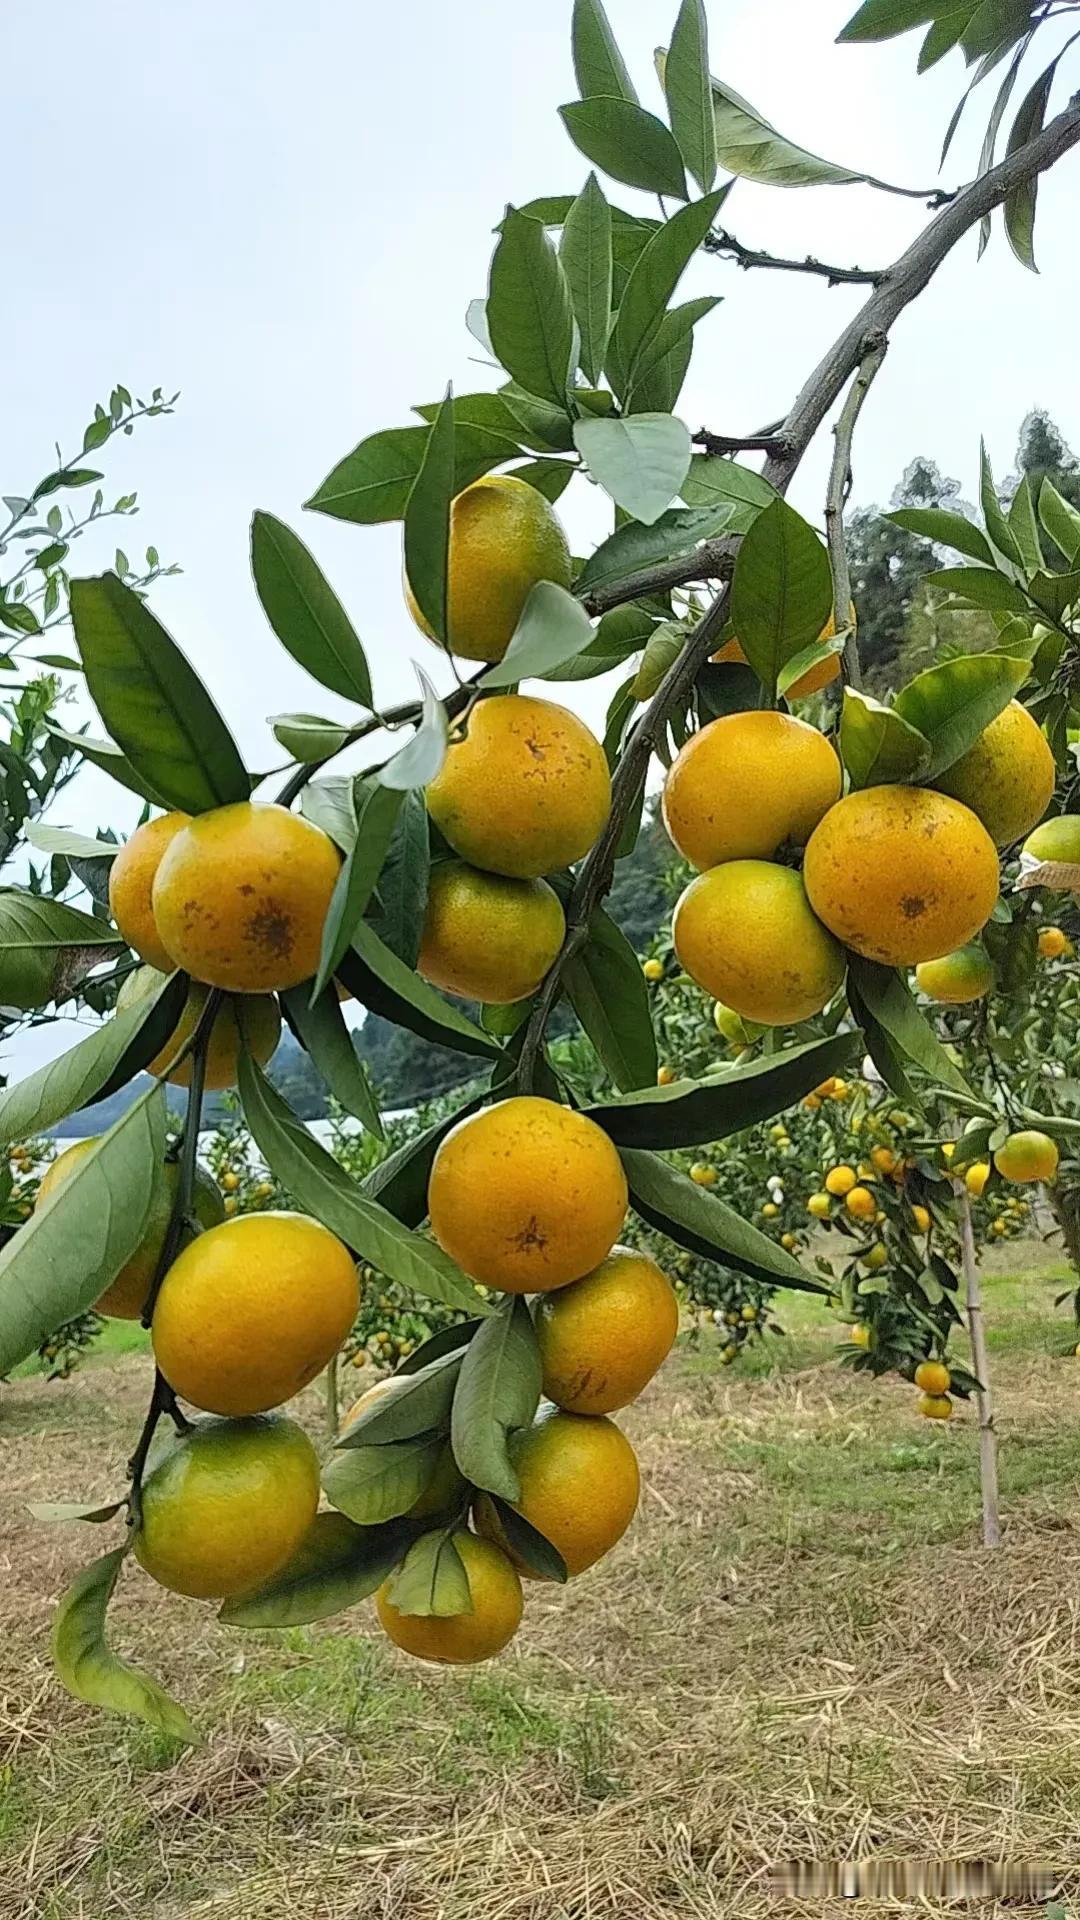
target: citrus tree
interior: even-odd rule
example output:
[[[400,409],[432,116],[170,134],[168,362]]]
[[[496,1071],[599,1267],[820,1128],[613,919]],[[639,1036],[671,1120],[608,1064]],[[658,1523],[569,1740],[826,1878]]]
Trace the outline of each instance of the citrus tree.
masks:
[[[704,6],[684,0],[659,70],[666,120],[643,107],[598,0],[575,0],[572,33],[579,98],[561,116],[592,169],[579,194],[508,210],[469,326],[496,368],[497,390],[434,399],[346,454],[307,504],[353,524],[401,520],[410,609],[455,670],[454,690],[386,711],[349,615],[295,531],[262,511],[251,524],[254,585],[275,636],[356,717],[278,716],[273,732],[296,764],[275,796],[259,793],[223,717],[177,644],[119,573],[70,581],[78,659],[110,740],[95,755],[155,811],[120,850],[103,841],[112,923],[94,922],[102,992],[139,957],[111,1016],[67,1054],[0,1094],[3,1138],[23,1140],[148,1069],[153,1081],[106,1134],[57,1160],[35,1214],[0,1254],[0,1370],[15,1364],[59,1321],[102,1300],[150,1326],[156,1366],[148,1413],[112,1502],[48,1509],[46,1517],[125,1522],[124,1539],[74,1580],[56,1616],[55,1659],[73,1692],[192,1738],[184,1709],[106,1646],[105,1609],[129,1553],[162,1587],[222,1602],[222,1618],[252,1628],[320,1619],[373,1594],[389,1638],[421,1657],[471,1663],[506,1645],[523,1613],[523,1578],[573,1578],[618,1542],[638,1502],[638,1463],[613,1415],[635,1398],[673,1342],[678,1309],[657,1262],[620,1242],[628,1212],[666,1240],[771,1287],[828,1288],[798,1254],[663,1156],[708,1145],[778,1114],[870,1051],[898,1090],[910,1068],[984,1111],[910,998],[904,970],[969,942],[997,910],[1000,851],[957,767],[986,743],[1042,655],[1038,623],[1066,637],[1067,588],[1053,605],[996,522],[974,568],[947,570],[939,585],[1015,620],[993,653],[932,668],[885,706],[862,695],[842,524],[855,420],[895,322],[957,242],[1001,207],[1012,246],[1029,264],[1037,179],[1080,140],[1080,105],[1046,118],[1056,59],[1030,90],[997,163],[993,136],[1047,8],[867,0],[842,36],[853,43],[928,24],[923,65],[958,44],[980,74],[1010,62],[975,182],[929,196],[935,216],[887,270],[809,269],[869,284],[868,298],[772,431],[691,435],[675,410],[695,338],[716,301],[674,302],[683,270],[702,249],[746,255],[720,220],[734,176],[790,187],[868,178],[791,144],[709,71]],[[675,846],[698,871],[674,913],[674,951],[698,986],[773,1036],[748,1062],[692,1080],[660,1075],[646,979],[603,905],[617,862],[634,844],[653,756],[668,763],[664,815]],[[284,1016],[341,1106],[377,1137],[383,1122],[340,1011],[346,997],[478,1062],[481,1092],[357,1180],[317,1143],[264,1072]],[[351,1411],[326,1464],[283,1408],[334,1357],[357,1319],[359,1265],[459,1313]],[[297,1212],[274,1206],[231,1217],[197,1165],[203,1092],[234,1081],[256,1147]],[[783,498],[811,439],[844,394],[822,538]],[[616,528],[582,563],[572,557],[553,504],[581,473],[612,498]],[[519,691],[522,681],[569,683],[622,668],[601,742],[566,705]],[[549,1021],[566,999],[595,1053],[598,1092],[574,1099],[549,1043]],[[789,710],[842,670],[847,684],[835,739]],[[1047,742],[1028,714],[1001,776],[1028,789]],[[613,206],[599,175],[660,198],[660,217]],[[180,1137],[166,1136],[165,1083],[189,1089]],[[64,904],[52,902],[30,953],[55,952]],[[358,774],[326,774],[327,763],[369,743]],[[483,1004],[472,1020],[442,990]],[[763,452],[761,472],[730,456]]]

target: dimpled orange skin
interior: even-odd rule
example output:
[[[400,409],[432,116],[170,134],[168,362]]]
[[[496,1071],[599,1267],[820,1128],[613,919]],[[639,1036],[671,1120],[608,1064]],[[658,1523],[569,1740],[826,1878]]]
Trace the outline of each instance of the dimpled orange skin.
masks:
[[[842,773],[836,751],[821,733],[796,718],[775,712],[754,711],[728,715],[712,722],[691,737],[673,762],[665,783],[662,802],[663,821],[676,848],[700,871],[737,859],[768,859],[785,843],[802,846],[841,793]]]
[[[1014,700],[990,723],[968,751],[936,781],[937,788],[971,808],[999,847],[1004,847],[1030,833],[1041,820],[1053,795],[1057,773],[1052,751],[1038,724],[1020,702]]]
[[[672,928],[675,951],[683,967],[695,982],[741,1016],[768,1026],[795,1024],[820,1011],[838,990],[846,970],[843,949],[811,911],[801,877],[791,869],[760,860],[732,861],[699,875],[685,890],[675,909]]]
[[[237,803],[198,816],[173,839],[159,866],[152,891],[154,917],[163,940],[177,965],[201,982],[235,992],[262,993],[286,989],[312,977],[317,971],[324,922],[341,863],[338,851],[325,833],[312,823],[276,804]]]
[[[112,1318],[141,1319],[168,1229],[179,1178],[179,1165],[172,1161],[163,1166],[161,1180],[156,1185],[144,1233],[137,1248],[94,1303],[95,1311]],[[61,1188],[100,1136],[93,1136],[62,1151],[43,1174],[35,1202],[35,1211],[50,1195]],[[192,1208],[201,1228],[207,1229],[224,1221],[224,1205],[219,1189],[210,1178],[197,1169]],[[183,1245],[192,1237],[187,1233]]]
[[[443,766],[426,795],[430,816],[458,855],[476,867],[514,878],[538,878],[575,862],[590,850],[607,820],[611,802],[610,775],[600,743],[576,714],[553,702],[520,694],[484,698],[471,714],[465,739],[451,746]]]
[[[628,1204],[627,1183],[619,1156],[609,1137],[589,1118],[557,1103],[531,1096],[518,1096],[495,1104],[458,1123],[440,1144],[432,1165],[428,1193],[430,1223],[438,1243],[476,1281],[513,1293],[545,1293],[581,1278],[604,1259],[619,1236]]]
[[[565,533],[550,503],[535,489],[513,475],[487,475],[466,488],[452,503],[448,568],[450,650],[464,659],[493,662],[502,659],[533,586],[544,579],[569,589],[572,565]],[[429,639],[436,637],[417,605],[406,576],[405,595],[412,618]]]
[[[542,1409],[532,1427],[512,1434],[507,1448],[522,1488],[515,1508],[558,1549],[571,1576],[580,1574],[606,1554],[624,1534],[636,1512],[640,1491],[640,1474],[634,1449],[619,1428],[607,1417],[586,1417],[552,1407]],[[479,1497],[474,1518],[479,1531],[507,1550],[496,1510],[486,1496]],[[510,1558],[526,1579],[539,1577],[511,1552]]]
[[[679,1310],[673,1287],[656,1262],[634,1249],[617,1245],[596,1270],[537,1303],[536,1328],[543,1369],[543,1394],[562,1409],[591,1417],[613,1412],[635,1400],[670,1352],[678,1330]]]
[[[267,1411],[289,1400],[331,1360],[355,1319],[359,1297],[357,1271],[347,1248],[319,1222],[297,1213],[266,1212],[233,1217],[199,1238],[178,1257],[165,1276],[154,1311],[151,1333],[157,1365],[176,1393],[208,1412],[238,1416]]]
[[[434,868],[416,971],[446,991],[487,1004],[508,1004],[529,996],[539,985],[561,949],[565,930],[564,912],[554,891],[543,880],[513,880],[453,861]]]
[[[152,910],[152,886],[162,858],[175,836],[190,823],[191,816],[183,812],[170,812],[139,827],[120,850],[111,864],[109,876],[109,906],[120,933],[143,961],[161,971],[171,974],[176,963],[162,941]]]
[[[162,1587],[197,1598],[221,1598],[256,1587],[290,1560],[313,1524],[319,1500],[319,1466],[315,1449],[303,1431],[286,1417],[264,1417],[242,1421],[204,1420],[178,1439],[142,1484],[142,1522],[133,1542],[136,1559]]]
[[[236,1002],[225,999],[214,1021],[207,1046],[205,1088],[211,1092],[236,1086],[241,1039]],[[173,1071],[164,1071],[194,1031],[210,990],[193,980],[175,1029],[145,1069],[151,1074],[164,1076],[170,1085],[190,1086],[193,1060],[189,1052]],[[271,995],[249,995],[243,999],[242,1012],[247,1046],[257,1063],[264,1066],[276,1050],[281,1030],[281,1014],[276,1000]],[[165,977],[150,967],[133,973],[124,983],[116,1000],[119,1011],[162,985]]]
[[[381,1626],[395,1645],[415,1657],[444,1664],[473,1665],[493,1657],[510,1642],[520,1623],[523,1611],[523,1596],[519,1574],[498,1546],[461,1529],[452,1536],[468,1576],[472,1605],[469,1611],[448,1617],[401,1614],[389,1598],[393,1579],[386,1581],[376,1594],[376,1610]]]
[[[997,850],[985,829],[972,812],[951,797],[926,789],[884,784],[851,793],[829,812],[808,843],[803,872],[811,907],[837,938],[862,956],[887,966],[904,967],[939,958],[972,940],[990,916],[998,896],[999,876]]]

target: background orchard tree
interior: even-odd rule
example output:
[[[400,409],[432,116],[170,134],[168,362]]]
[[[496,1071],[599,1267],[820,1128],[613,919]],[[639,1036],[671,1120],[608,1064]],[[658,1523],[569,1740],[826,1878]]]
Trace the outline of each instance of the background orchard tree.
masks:
[[[915,529],[976,563],[936,574],[952,605],[994,617],[994,651],[935,665],[883,704],[863,692],[843,520],[857,419],[895,324],[955,245],[1000,210],[1013,251],[1030,267],[1038,177],[1080,141],[1080,105],[1047,117],[1059,54],[1028,90],[997,162],[997,126],[1048,10],[867,0],[841,36],[852,43],[924,26],[923,67],[959,46],[979,78],[1009,61],[975,182],[956,191],[892,187],[794,146],[709,71],[705,7],[684,0],[658,67],[667,121],[644,108],[598,0],[576,0],[571,34],[580,99],[560,111],[592,169],[579,194],[508,209],[469,328],[497,368],[498,390],[423,400],[415,424],[390,427],[347,454],[307,504],[351,523],[401,520],[409,601],[418,626],[471,669],[441,701],[423,673],[418,701],[384,711],[351,619],[296,532],[263,511],[252,520],[252,575],[271,629],[316,682],[356,705],[352,724],[298,712],[272,722],[294,768],[268,806],[217,708],[176,644],[120,572],[70,583],[78,658],[110,742],[94,753],[158,813],[111,859],[110,963],[127,942],[145,961],[111,1017],[66,1055],[0,1095],[0,1128],[7,1143],[41,1131],[149,1069],[152,1083],[109,1130],[64,1165],[30,1221],[0,1254],[0,1368],[10,1368],[58,1322],[136,1278],[158,1363],[147,1417],[113,1501],[46,1517],[126,1522],[125,1540],[79,1576],[60,1604],[54,1641],[60,1674],[76,1694],[193,1738],[183,1709],[106,1647],[104,1614],[129,1550],[164,1586],[222,1600],[224,1619],[260,1628],[322,1618],[373,1593],[390,1637],[424,1656],[473,1661],[505,1645],[522,1613],[518,1572],[561,1580],[613,1545],[634,1512],[638,1469],[609,1412],[636,1392],[673,1337],[668,1284],[653,1263],[612,1249],[628,1202],[642,1227],[769,1288],[832,1289],[789,1245],[682,1173],[668,1156],[725,1140],[852,1073],[864,1051],[923,1119],[948,1097],[993,1138],[1000,1117],[963,1076],[919,1010],[904,975],[957,925],[976,933],[995,909],[999,849],[954,785],[1025,687],[1064,768],[1071,711],[1072,575],[1046,571],[1030,484],[1004,514],[984,470],[985,533],[936,509]],[[762,268],[866,283],[868,297],[777,423],[760,432],[690,431],[675,410],[696,334],[717,302],[674,303],[684,268],[706,246]],[[737,939],[769,990],[766,1046],[728,1071],[670,1081],[659,1060],[642,967],[602,904],[637,839],[653,757],[676,768],[666,794],[668,827],[703,872],[679,902],[687,967],[705,988]],[[340,1105],[378,1138],[383,1120],[341,1014],[340,996],[479,1063],[487,1082],[469,1103],[357,1181],[315,1141],[263,1072],[282,1013]],[[852,182],[928,200],[933,217],[893,265],[874,272],[756,255],[721,224],[732,177],[788,187]],[[352,1414],[321,1477],[302,1431],[274,1411],[335,1354],[356,1315],[354,1257],[466,1317],[407,1356],[394,1381]],[[200,1229],[197,1154],[203,1091],[234,1078],[255,1146],[295,1205]],[[560,1289],[586,1287],[592,1326],[622,1289],[653,1305],[632,1318],[638,1352],[605,1406],[575,1382]],[[550,507],[581,472],[612,498],[615,531],[579,566]],[[715,752],[713,720],[741,745],[745,799],[716,824],[682,775]],[[570,682],[621,667],[602,744],[565,708],[518,693],[522,681]],[[839,402],[822,538],[783,498],[809,445]],[[596,1056],[597,1090],[575,1107],[548,1039],[561,1000],[572,1007]],[[814,804],[788,820],[769,789],[773,737],[816,766]],[[787,710],[842,669],[845,685],[835,746]],[[948,844],[934,896],[900,889],[925,818]],[[568,1510],[550,1499],[551,1450],[573,1463],[583,1497]],[[613,206],[599,176],[659,197],[661,218]],[[712,904],[765,886],[773,925]],[[165,1081],[190,1088],[180,1137],[166,1141]],[[389,734],[359,774],[323,773],[340,754]],[[904,1365],[938,1353],[941,1324],[926,1312]],[[198,1523],[204,1494],[228,1493],[230,1522],[211,1534]],[[849,856],[852,819],[877,822],[862,870]],[[471,1019],[439,985],[484,1002]],[[1034,746],[1004,770],[1025,784]],[[158,1458],[163,1416],[179,1436]],[[558,1409],[534,1419],[543,1385]],[[191,1422],[180,1400],[221,1418]]]

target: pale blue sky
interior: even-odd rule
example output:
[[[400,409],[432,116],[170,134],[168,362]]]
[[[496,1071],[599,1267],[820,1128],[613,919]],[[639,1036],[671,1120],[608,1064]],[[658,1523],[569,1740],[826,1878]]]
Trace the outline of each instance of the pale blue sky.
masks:
[[[54,435],[67,447],[112,382],[183,389],[178,414],[122,443],[109,477],[141,493],[140,534],[186,570],[155,593],[154,606],[208,680],[254,765],[273,764],[267,712],[340,709],[282,653],[266,627],[248,578],[247,526],[255,505],[296,524],[334,581],[369,649],[381,700],[408,697],[414,659],[432,663],[401,602],[399,528],[353,528],[301,511],[301,502],[346,449],[444,389],[491,385],[462,322],[468,299],[484,291],[493,228],[507,201],[578,188],[587,170],[555,113],[575,93],[569,53],[570,0],[400,0],[392,8],[348,0],[187,0],[179,8],[130,0],[58,0],[44,29],[34,8],[8,13],[4,27],[8,327],[2,487],[17,492],[46,465]],[[1075,341],[1080,275],[1074,242],[1079,160],[1070,157],[1044,188],[1037,239],[1042,276],[1024,273],[998,236],[979,268],[966,242],[902,324],[859,431],[855,498],[885,498],[912,454],[931,453],[973,493],[979,431],[1004,473],[1023,412],[1042,403],[1080,445]],[[905,184],[934,185],[941,134],[964,77],[958,56],[917,80],[915,37],[868,50],[831,44],[854,0],[711,0],[713,67],[789,134],[831,157]],[[861,293],[699,260],[683,292],[723,291],[726,301],[704,324],[680,410],[690,425],[744,431],[780,414]],[[873,265],[892,257],[925,219],[921,205],[854,188],[779,193],[738,185],[727,207],[729,224],[746,241]],[[651,49],[669,33],[676,0],[608,0],[609,13],[647,105],[660,110]],[[132,823],[129,799],[93,775],[60,811],[75,824]],[[563,499],[577,549],[609,527],[606,503],[582,480]],[[949,161],[949,185],[972,172],[989,96]],[[792,497],[820,519],[825,435]],[[597,682],[573,696],[592,719],[606,690]],[[643,197],[605,182],[616,201],[648,207]],[[133,525],[121,544],[139,551]]]

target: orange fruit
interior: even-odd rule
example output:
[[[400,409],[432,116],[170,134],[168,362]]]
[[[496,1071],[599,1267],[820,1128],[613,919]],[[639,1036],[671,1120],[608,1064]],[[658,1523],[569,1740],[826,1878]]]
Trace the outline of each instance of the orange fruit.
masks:
[[[241,1004],[226,998],[213,1022],[207,1047],[205,1089],[212,1092],[236,1086],[241,1045],[240,1019],[249,1051],[260,1065],[265,1065],[277,1048],[281,1030],[281,1014],[275,997],[268,995],[245,995]],[[172,1071],[165,1071],[196,1028],[210,989],[192,980],[176,1027],[145,1071],[162,1076],[171,1084],[187,1088],[191,1082],[193,1059],[190,1051]],[[161,986],[164,976],[150,967],[139,969],[125,981],[116,1000],[119,1011]]]
[[[617,1151],[606,1133],[583,1114],[548,1100],[519,1095],[499,1102],[459,1122],[443,1139],[433,1160],[428,1191],[430,1223],[437,1242],[474,1280],[514,1293],[546,1292],[582,1278],[605,1258],[619,1235],[628,1203],[626,1179]]]
[[[279,805],[246,802],[222,807],[197,816],[175,835],[159,864],[152,891],[153,914],[161,936],[175,962],[198,981],[236,992],[259,993],[286,989],[312,977],[317,972],[324,924],[342,860],[329,837],[311,822]]]
[[[1061,928],[1054,926],[1048,926],[1040,930],[1038,937],[1039,954],[1044,958],[1051,959],[1059,957],[1066,951],[1069,943]]]
[[[1053,754],[1042,731],[1025,706],[1015,699],[986,727],[973,744],[935,783],[938,789],[970,807],[998,846],[1006,846],[1030,833],[1044,815],[1054,792],[1056,770]]]
[[[674,1342],[678,1329],[678,1303],[670,1281],[651,1257],[627,1247],[617,1246],[594,1271],[538,1302],[536,1328],[543,1369],[543,1395],[565,1410],[585,1415],[607,1414],[632,1402],[659,1368]]]
[[[1080,815],[1064,814],[1043,822],[1025,840],[1022,849],[1023,854],[1040,863],[1059,863],[1074,864],[1080,862]]]
[[[831,809],[808,842],[803,876],[811,908],[838,939],[865,957],[892,967],[913,966],[949,953],[971,939],[988,920],[998,896],[998,858],[993,842],[973,812],[952,798],[931,790],[886,784],[852,792]]]
[[[828,1218],[831,1213],[830,1197],[828,1191],[820,1191],[811,1194],[807,1201],[807,1209],[815,1218],[822,1219]]]
[[[665,782],[662,801],[663,821],[676,848],[701,871],[731,860],[768,859],[784,844],[802,846],[841,793],[841,766],[834,748],[818,730],[795,718],[775,712],[751,711],[720,717],[692,735],[673,762]]]
[[[929,1231],[931,1224],[931,1216],[927,1208],[919,1204],[913,1204],[911,1208],[912,1218],[917,1231],[922,1234]]]
[[[845,1197],[845,1208],[853,1218],[866,1220],[875,1218],[877,1213],[877,1203],[872,1193],[865,1186],[857,1185],[848,1191]]]
[[[108,889],[110,909],[120,933],[143,961],[165,973],[171,973],[176,963],[164,944],[158,931],[151,904],[152,885],[163,855],[177,834],[189,824],[191,816],[183,812],[171,812],[146,822],[135,831],[117,854],[110,867]]]
[[[914,1383],[923,1392],[933,1397],[937,1397],[946,1394],[951,1383],[951,1376],[948,1368],[941,1362],[927,1360],[920,1363],[914,1372]]]
[[[825,1176],[825,1188],[828,1193],[837,1197],[844,1197],[857,1185],[857,1178],[854,1168],[842,1163],[830,1169]]]
[[[500,661],[516,628],[532,587],[542,580],[570,588],[571,558],[565,534],[550,502],[526,482],[510,474],[490,474],[476,481],[454,499],[451,509],[448,566],[448,634],[450,651],[471,661]],[[415,600],[406,577],[405,595],[414,622],[430,639],[435,637]]]
[[[209,1412],[243,1416],[268,1410],[288,1400],[319,1373],[337,1351],[355,1319],[359,1296],[356,1267],[346,1247],[320,1222],[298,1213],[264,1211],[232,1218],[204,1234],[180,1254],[165,1276],[153,1315],[152,1340],[158,1367],[177,1394]]]
[[[574,863],[591,849],[610,812],[610,774],[600,743],[576,714],[549,700],[511,693],[482,699],[469,717],[466,735],[452,743],[440,772],[426,790],[429,815],[455,852],[473,866],[512,878],[535,879]]]
[[[122,1267],[110,1278],[94,1304],[97,1312],[107,1316],[137,1320],[141,1317],[167,1234],[179,1181],[179,1165],[169,1160],[162,1167],[160,1181],[156,1184],[148,1217],[140,1243]],[[64,1184],[100,1136],[93,1136],[63,1150],[45,1171],[35,1200],[35,1211]],[[211,1228],[225,1219],[222,1197],[215,1183],[197,1168],[193,1193],[193,1211],[201,1229]],[[180,1245],[188,1244],[193,1236],[187,1231]]]
[[[437,866],[432,873],[417,970],[425,979],[451,993],[488,1004],[508,1004],[528,997],[540,984],[560,951],[565,933],[565,917],[557,895],[545,881],[508,879],[455,861]]]
[[[758,1023],[744,1021],[741,1015],[717,1000],[714,1005],[713,1014],[714,1023],[718,1032],[727,1040],[732,1048],[739,1050],[753,1044],[764,1030]]]
[[[742,1017],[771,1026],[797,1023],[822,1010],[838,989],[844,976],[845,957],[841,948],[811,910],[800,874],[763,860],[733,860],[700,875],[688,885],[676,906],[672,926],[675,950],[682,966],[695,982]]]
[[[142,1520],[134,1539],[134,1552],[142,1567],[164,1588],[197,1598],[220,1598],[251,1589],[269,1578],[292,1558],[314,1521],[319,1499],[319,1462],[314,1448],[302,1429],[286,1417],[265,1415],[248,1419],[204,1419],[176,1439],[142,1484]]]
[[[1058,1150],[1053,1140],[1043,1132],[1036,1130],[1022,1130],[1011,1134],[994,1154],[995,1166],[1003,1178],[1014,1183],[1027,1183],[1051,1180],[1056,1172],[1059,1158]]]
[[[969,944],[937,959],[923,962],[916,967],[915,975],[918,988],[930,998],[942,1004],[967,1004],[984,998],[994,985],[994,969],[984,949],[976,944]]]
[[[947,1395],[935,1395],[928,1393],[922,1393],[917,1404],[920,1415],[929,1419],[947,1421],[953,1416],[953,1403]]]
[[[788,701],[802,700],[822,690],[841,676],[842,660],[840,654],[831,654],[810,668],[787,690],[785,697]],[[710,658],[716,663],[748,664],[741,643],[733,636]],[[818,640],[823,643],[833,638],[836,633],[835,617],[831,614]],[[856,619],[853,603],[850,609],[850,621],[854,627]]]
[[[505,1554],[494,1544],[462,1529],[452,1536],[463,1563],[470,1588],[471,1604],[469,1611],[449,1616],[403,1614],[392,1604],[393,1576],[376,1593],[376,1609],[381,1626],[396,1646],[417,1658],[448,1664],[475,1664],[493,1657],[509,1643],[519,1626],[524,1606],[520,1577]]]
[[[991,1169],[989,1163],[984,1161],[979,1161],[968,1167],[964,1175],[964,1183],[968,1193],[973,1197],[980,1198],[990,1177]]]
[[[554,1408],[543,1408],[530,1428],[520,1429],[510,1436],[508,1450],[522,1487],[515,1509],[559,1551],[571,1576],[583,1572],[610,1550],[627,1530],[636,1510],[640,1489],[639,1467],[632,1446],[618,1427],[605,1416],[588,1417]],[[481,1494],[474,1517],[480,1531],[508,1552],[525,1577],[536,1577],[510,1552],[492,1501]]]

